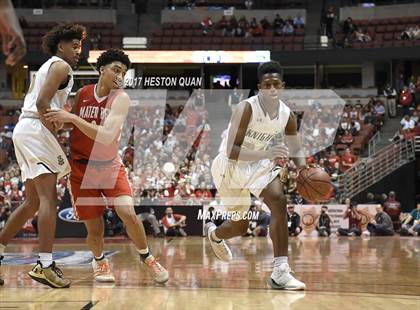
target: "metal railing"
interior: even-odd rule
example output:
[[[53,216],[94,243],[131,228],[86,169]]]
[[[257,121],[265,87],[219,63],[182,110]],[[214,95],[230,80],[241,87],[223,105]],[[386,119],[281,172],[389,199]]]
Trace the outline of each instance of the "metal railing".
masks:
[[[420,136],[415,136],[414,139],[415,149],[415,153],[420,155]]]
[[[380,131],[377,131],[371,138],[368,143],[368,155],[369,157],[376,153],[376,148],[377,144],[381,141],[381,138]]]
[[[410,140],[402,140],[391,144],[369,157],[358,161],[356,164],[343,174],[338,177],[338,183],[339,191],[343,197],[353,197],[364,190],[382,179],[397,169],[415,159],[415,139]]]

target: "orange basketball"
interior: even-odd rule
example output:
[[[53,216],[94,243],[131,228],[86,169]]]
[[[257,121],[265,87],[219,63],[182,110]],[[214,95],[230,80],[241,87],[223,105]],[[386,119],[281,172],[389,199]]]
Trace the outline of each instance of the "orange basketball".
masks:
[[[296,180],[297,184],[297,190],[302,197],[306,200],[310,202],[314,202],[327,199],[332,187],[330,177],[323,169],[319,168],[315,168],[311,167],[311,168],[301,170]]]

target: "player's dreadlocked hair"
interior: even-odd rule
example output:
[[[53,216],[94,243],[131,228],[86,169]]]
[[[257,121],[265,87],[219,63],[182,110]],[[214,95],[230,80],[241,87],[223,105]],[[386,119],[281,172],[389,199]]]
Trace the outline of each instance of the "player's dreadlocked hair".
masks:
[[[111,63],[115,61],[118,61],[125,65],[129,70],[131,63],[127,54],[125,54],[122,50],[116,49],[111,48],[102,53],[97,60],[97,62],[96,67],[99,72],[101,67]]]
[[[42,39],[42,47],[45,53],[53,55],[57,54],[58,44],[62,41],[71,41],[75,39],[80,40],[82,39],[83,33],[85,31],[85,27],[81,25],[75,24],[61,24],[54,26],[51,30],[46,33]]]
[[[279,62],[275,61],[268,61],[270,62],[261,63],[258,67],[257,73],[258,77],[258,80],[261,81],[261,79],[264,74],[273,73],[277,73],[281,76],[283,76],[283,70]]]

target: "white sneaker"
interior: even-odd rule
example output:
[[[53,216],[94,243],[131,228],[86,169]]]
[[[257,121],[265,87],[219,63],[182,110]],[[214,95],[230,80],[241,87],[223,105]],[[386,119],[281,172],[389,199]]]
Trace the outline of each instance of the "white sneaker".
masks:
[[[169,279],[169,274],[167,270],[159,263],[153,255],[149,255],[144,262],[144,264],[148,267],[149,271],[153,274],[154,280],[158,283],[162,284],[168,281]]]
[[[278,267],[275,267],[269,279],[268,284],[271,288],[275,289],[294,290],[303,290],[307,287],[304,283],[294,278],[290,273],[294,273],[286,262]]]
[[[367,230],[366,229],[363,233],[364,236],[369,236],[372,234]]]
[[[94,258],[92,261],[92,266],[93,268],[95,281],[100,282],[115,282],[115,278],[112,273],[109,263],[108,259],[105,258],[97,262]]]
[[[232,253],[231,251],[224,240],[217,242],[212,239],[211,234],[217,227],[214,223],[210,222],[205,225],[205,233],[208,238],[209,241],[212,249],[217,258],[223,261],[228,262],[233,259],[232,258]]]

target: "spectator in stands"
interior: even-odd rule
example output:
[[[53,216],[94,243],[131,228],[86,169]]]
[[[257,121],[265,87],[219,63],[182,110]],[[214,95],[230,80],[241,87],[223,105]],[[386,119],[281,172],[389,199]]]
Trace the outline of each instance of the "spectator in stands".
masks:
[[[375,114],[381,118],[384,118],[386,111],[384,106],[380,100],[377,100],[375,103],[374,110]]]
[[[331,232],[331,223],[333,222],[331,218],[328,213],[328,207],[324,204],[321,208],[321,212],[318,216],[315,223],[315,226],[319,236],[324,237],[330,236]]]
[[[327,11],[324,17],[324,21],[326,28],[326,35],[329,39],[333,39],[334,37],[333,25],[336,17],[335,14],[334,8],[332,7],[330,7]]]
[[[256,18],[253,18],[250,24],[250,33],[255,37],[262,36],[264,32],[264,30],[261,24],[256,21]]]
[[[161,222],[165,228],[165,232],[166,236],[181,236],[185,237],[187,235],[183,228],[186,226],[186,219],[187,219],[185,215],[175,214],[174,215],[173,210],[171,207],[167,207],[165,211],[165,215],[161,220]]]
[[[349,227],[348,229],[342,228],[338,228],[337,233],[337,235],[342,236],[360,236],[361,234],[361,227],[362,217],[357,210],[357,204],[354,202],[348,202],[348,198],[346,200],[349,205],[343,217],[344,219],[348,218],[349,222]]]
[[[282,29],[285,23],[283,19],[281,18],[279,14],[276,14],[276,16],[273,22],[273,26],[274,30],[281,29]]]
[[[386,104],[388,112],[388,116],[391,118],[393,118],[395,117],[397,113],[396,106],[396,99],[397,93],[395,89],[396,88],[391,87],[390,84],[387,84],[384,90],[384,95],[386,98]]]
[[[414,129],[415,125],[415,121],[412,119],[411,118],[409,114],[405,114],[403,118],[400,123],[402,127],[403,130],[409,130]]]
[[[418,76],[415,84],[415,103],[418,104],[420,103],[420,76]]]
[[[228,101],[228,105],[232,110],[233,111],[236,107],[243,99],[243,93],[238,92],[238,91],[237,87],[234,87],[233,91],[229,94]]]
[[[394,230],[399,230],[401,225],[400,220],[400,216],[402,211],[401,207],[401,203],[396,200],[396,196],[394,191],[390,191],[388,195],[388,198],[383,205],[384,207],[384,211],[391,217],[392,223],[393,221]]]
[[[121,220],[120,219],[112,209],[106,209],[103,216],[104,217],[105,235],[108,236],[113,236],[122,234],[124,231],[124,226]]]
[[[401,34],[401,39],[404,40],[416,40],[420,38],[420,29],[416,24],[415,26],[411,26],[406,28]]]
[[[271,25],[266,16],[260,21],[260,23],[265,31],[266,30],[267,30],[271,28]]]
[[[371,39],[369,35],[365,35],[361,29],[360,28],[356,28],[353,34],[354,40],[354,41],[359,42],[367,42],[371,41]]]
[[[409,91],[407,86],[404,86],[404,87],[400,94],[400,103],[403,107],[403,115],[409,114],[411,105],[412,105],[413,101],[413,99],[410,91]]]
[[[354,139],[352,134],[350,130],[346,130],[341,138],[341,143],[343,144],[347,144],[345,145],[350,146],[353,142]]]
[[[353,35],[356,29],[356,26],[355,26],[351,17],[349,17],[344,21],[343,26],[342,30],[346,38],[350,39]]]
[[[282,33],[285,35],[290,35],[294,33],[294,28],[292,24],[288,21],[287,20],[282,29]]]
[[[253,5],[253,1],[251,0],[245,0],[244,3],[246,9],[251,10]]]
[[[340,167],[342,172],[344,172],[346,171],[354,165],[357,160],[357,157],[351,153],[350,148],[346,148],[343,155],[341,159],[341,163]]]
[[[249,225],[247,232],[244,236],[252,236],[257,237],[261,236],[263,237],[267,236],[268,232],[268,228],[270,223],[270,214],[269,214],[262,209],[262,204],[260,201],[256,200],[252,206],[251,205],[250,211],[253,215],[258,214],[258,218],[254,218],[254,217],[250,220]]]
[[[165,236],[161,233],[160,229],[159,224],[155,215],[154,212],[153,208],[150,208],[149,212],[142,212],[136,215],[142,222],[148,222],[153,230],[153,235],[156,237],[161,237]]]
[[[217,27],[218,29],[222,29],[222,31],[225,31],[229,24],[229,22],[224,14],[218,23],[217,22]]]
[[[420,203],[417,203],[416,209],[412,210],[410,213],[403,222],[402,224],[401,235],[407,235],[416,236],[420,235]]]
[[[210,29],[212,28],[213,24],[213,23],[210,16],[208,17],[201,22],[201,24],[203,31],[203,35],[207,35]]]
[[[257,224],[253,232],[254,237],[255,236],[267,236],[271,218],[269,213],[268,213],[262,209],[263,204],[259,201],[255,201],[255,211],[259,213],[258,218],[256,224]]]
[[[82,36],[81,47],[81,52],[79,62],[79,64],[83,65],[87,65],[88,64],[87,60],[89,56],[89,53],[92,48],[92,43],[89,37],[88,36],[86,31],[84,31]]]
[[[295,18],[294,16],[293,22],[293,26],[297,28],[303,28],[305,24],[305,20],[304,19],[299,12]]]
[[[343,117],[340,123],[340,125],[338,129],[337,134],[340,136],[344,135],[345,132],[351,130],[351,123],[348,117]]]
[[[411,118],[410,116],[410,120],[414,122],[416,126],[417,126],[419,122],[419,118],[418,116],[419,112],[416,110],[415,109],[412,113]]]
[[[351,133],[353,136],[357,136],[361,129],[360,123],[356,120],[352,120],[351,123],[351,130],[350,128]]]
[[[376,208],[376,212],[377,212],[374,219],[371,219],[367,226],[368,233],[365,234],[370,234],[376,236],[392,236],[394,233],[393,223],[390,216],[385,212],[384,211],[384,206],[380,205],[379,204]]]
[[[287,209],[288,213],[287,217],[288,219],[288,226],[289,236],[297,236],[301,233],[302,229],[300,225],[300,216],[299,214],[295,212],[294,205],[288,205]]]

